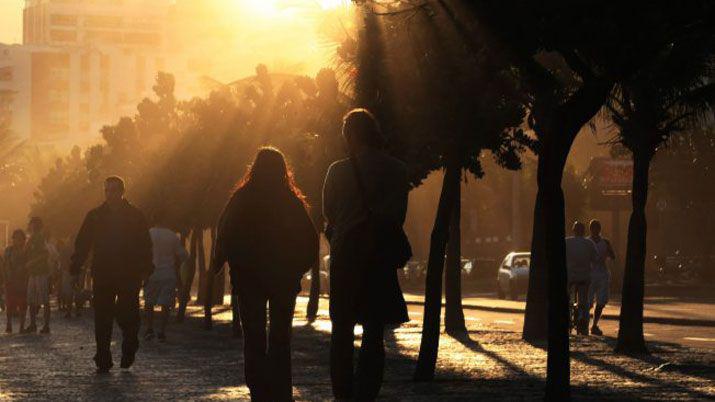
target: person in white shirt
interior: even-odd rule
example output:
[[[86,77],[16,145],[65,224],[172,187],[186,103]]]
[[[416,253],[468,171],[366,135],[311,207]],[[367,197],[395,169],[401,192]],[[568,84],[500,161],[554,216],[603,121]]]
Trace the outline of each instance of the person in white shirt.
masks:
[[[152,244],[154,271],[145,284],[144,289],[146,320],[147,328],[145,334],[145,340],[150,340],[154,338],[154,306],[159,305],[161,309],[159,327],[157,338],[162,342],[166,340],[165,332],[168,320],[169,312],[174,305],[177,287],[179,283],[179,267],[189,257],[179,237],[176,233],[161,223],[157,224],[149,230]]]
[[[597,220],[590,221],[590,235],[589,239],[595,244],[598,255],[597,261],[593,263],[590,277],[589,300],[589,312],[595,298],[596,300],[596,306],[594,310],[594,315],[591,333],[595,335],[601,335],[603,334],[598,325],[603,310],[609,299],[610,275],[607,265],[607,259],[615,260],[615,254],[610,242],[601,236],[601,223]]]
[[[597,261],[598,255],[594,243],[590,240],[584,237],[585,233],[585,226],[582,222],[576,221],[573,226],[573,237],[567,237],[565,241],[568,278],[568,289],[576,293],[577,307],[576,328],[579,335],[588,335],[589,308],[588,307],[588,295],[592,265]]]

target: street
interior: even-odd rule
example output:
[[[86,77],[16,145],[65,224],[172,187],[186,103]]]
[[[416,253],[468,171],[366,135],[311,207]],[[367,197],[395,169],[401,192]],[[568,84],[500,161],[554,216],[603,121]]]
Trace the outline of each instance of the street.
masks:
[[[66,319],[55,312],[50,335],[0,334],[0,400],[131,400],[135,401],[172,400],[248,400],[248,392],[243,379],[242,341],[231,337],[229,305],[214,308],[215,325],[212,331],[202,330],[202,308],[190,305],[186,322],[170,324],[167,343],[142,341],[136,364],[130,370],[121,370],[116,366],[108,376],[95,375],[92,359],[94,348],[91,310],[85,310],[83,317]],[[465,308],[469,335],[458,339],[442,334],[436,377],[432,382],[414,383],[412,377],[420,341],[422,306],[410,304],[410,322],[386,334],[387,359],[385,381],[381,394],[383,400],[536,400],[542,397],[546,357],[543,347],[528,344],[520,340],[520,314]],[[699,400],[715,398],[715,377],[712,342],[689,340],[682,345],[668,340],[712,337],[712,328],[682,327],[664,325],[646,325],[653,355],[636,358],[614,355],[612,351],[615,321],[607,320],[604,324],[605,337],[572,337],[572,380],[574,400]],[[327,315],[328,301],[321,298],[318,321],[306,326],[305,313],[307,298],[301,296],[298,301],[293,329],[293,357],[294,393],[297,400],[331,400],[328,357],[330,325]],[[116,326],[113,346],[115,365],[119,361],[120,338]],[[361,333],[359,326],[356,330],[358,341]]]

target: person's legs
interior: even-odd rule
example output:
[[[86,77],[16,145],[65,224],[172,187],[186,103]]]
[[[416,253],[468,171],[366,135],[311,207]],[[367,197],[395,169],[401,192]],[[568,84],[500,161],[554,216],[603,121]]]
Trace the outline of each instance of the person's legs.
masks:
[[[251,399],[257,401],[265,401],[270,400],[270,386],[267,381],[269,374],[267,365],[266,346],[266,309],[267,297],[255,289],[246,286],[239,291],[238,300],[244,335],[244,348],[245,378],[251,394]]]
[[[6,314],[6,333],[11,333],[12,331],[12,317],[15,312],[18,308],[10,301],[8,296],[8,301],[7,301],[5,306]],[[7,296],[8,292],[6,292]]]
[[[384,325],[381,323],[367,323],[363,325],[363,333],[357,370],[357,400],[375,400],[380,390],[383,378],[385,354],[384,347]]]
[[[154,336],[153,320],[154,316],[154,305],[149,303],[145,301],[145,318],[147,327],[144,336],[144,340],[151,340]]]
[[[45,276],[42,280],[42,284],[41,288],[43,300],[44,308],[44,323],[42,333],[50,333],[50,319],[51,315],[50,302],[50,297],[49,276]]]
[[[112,357],[110,348],[112,332],[112,328],[115,314],[115,304],[116,292],[112,284],[108,283],[94,282],[93,289],[93,295],[96,349],[95,361],[97,366],[100,371],[107,370],[112,367]]]
[[[596,306],[594,310],[594,318],[592,327],[591,332],[596,335],[601,335],[603,334],[598,325],[600,319],[604,308],[608,301],[609,292],[609,288],[610,284],[608,275],[602,275],[596,284],[598,286],[593,286],[594,284],[590,287],[595,289],[594,295],[596,300]]]
[[[168,305],[161,305],[160,315],[159,330],[159,340],[162,341],[166,339],[165,336],[169,315],[169,311],[170,309]]]
[[[270,325],[268,339],[268,349],[267,354],[268,366],[273,380],[270,388],[273,401],[292,401],[291,343],[292,320],[294,315],[295,301],[296,294],[292,292],[286,296],[282,294],[275,297],[270,298],[269,305]]]
[[[28,328],[27,329],[28,332],[36,332],[37,330],[36,320],[37,314],[39,310],[39,306],[38,306],[34,304],[30,304],[29,306],[30,318],[30,324]]]
[[[336,399],[350,399],[353,395],[353,367],[354,345],[354,322],[345,320],[337,320],[333,319],[332,323],[330,353],[330,364],[331,378],[333,394]]]
[[[139,345],[138,334],[140,324],[139,301],[139,294],[140,284],[138,281],[130,280],[119,284],[116,306],[117,313],[116,316],[117,322],[122,332],[122,368],[128,368],[134,363],[134,357]]]
[[[588,324],[589,316],[588,301],[588,297],[589,281],[586,280],[578,282],[576,291],[577,293],[577,303],[578,317],[579,321],[577,322],[579,333],[588,335]]]

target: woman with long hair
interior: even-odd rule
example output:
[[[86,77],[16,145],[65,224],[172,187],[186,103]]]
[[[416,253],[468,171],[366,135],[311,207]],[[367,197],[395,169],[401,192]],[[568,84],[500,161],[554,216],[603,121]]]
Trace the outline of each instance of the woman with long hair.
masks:
[[[238,185],[223,212],[219,221],[214,256],[214,271],[220,271],[225,262],[229,263],[231,283],[238,300],[244,334],[245,377],[253,400],[261,401],[265,400],[278,401],[292,400],[292,386],[290,337],[296,297],[300,289],[300,278],[318,259],[318,234],[308,214],[305,198],[295,183],[284,156],[277,148],[263,147],[258,152],[246,175]],[[266,307],[267,303],[270,321],[266,343]]]

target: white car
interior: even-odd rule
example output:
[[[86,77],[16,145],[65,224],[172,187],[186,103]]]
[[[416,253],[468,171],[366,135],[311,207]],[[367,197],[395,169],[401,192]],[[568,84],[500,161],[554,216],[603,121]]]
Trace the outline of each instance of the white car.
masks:
[[[508,294],[511,299],[516,300],[520,294],[525,294],[528,287],[528,283],[530,263],[531,256],[530,252],[510,252],[504,259],[499,267],[497,277],[497,294],[499,298],[504,299]]]

